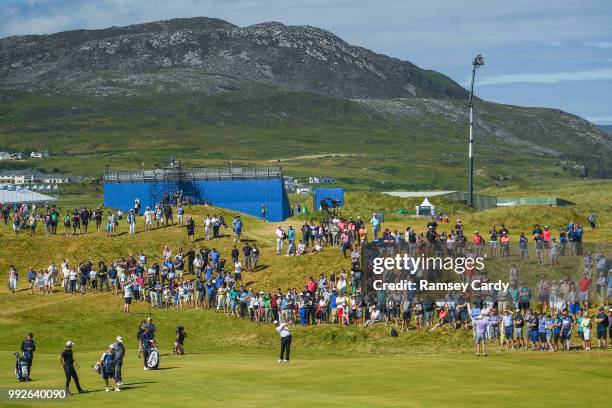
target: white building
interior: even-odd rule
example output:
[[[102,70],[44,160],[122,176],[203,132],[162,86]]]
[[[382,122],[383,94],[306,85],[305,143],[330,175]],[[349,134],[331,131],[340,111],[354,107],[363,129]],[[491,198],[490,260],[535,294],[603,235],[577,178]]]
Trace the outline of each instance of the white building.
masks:
[[[42,152],[36,152],[32,151],[30,155],[31,158],[49,158],[49,154],[47,150],[46,150]]]
[[[2,183],[19,185],[26,184],[42,183],[47,184],[60,184],[67,183],[70,181],[69,177],[59,174],[48,174],[40,172],[28,170],[10,170],[8,171],[0,172],[0,185]]]
[[[284,179],[284,183],[285,189],[289,192],[295,192],[297,187],[297,181],[294,177],[290,176],[284,176],[283,179]]]
[[[331,184],[335,183],[335,179],[330,177],[309,177],[309,183],[312,184]]]
[[[22,158],[22,154],[20,153],[16,153],[0,152],[0,161],[9,160],[21,160]]]

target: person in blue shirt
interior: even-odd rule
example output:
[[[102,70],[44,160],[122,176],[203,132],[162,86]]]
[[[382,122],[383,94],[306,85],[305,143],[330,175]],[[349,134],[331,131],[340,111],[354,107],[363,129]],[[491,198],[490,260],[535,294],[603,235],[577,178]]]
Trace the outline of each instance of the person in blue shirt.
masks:
[[[481,309],[478,304],[474,303],[473,307],[471,309],[471,316],[472,320],[475,320],[481,313]]]
[[[561,324],[561,333],[560,335],[562,343],[562,349],[569,351],[571,345],[570,340],[571,334],[574,324],[572,317],[568,315],[567,311],[565,308],[562,312],[562,316],[560,324]]]
[[[522,262],[529,259],[528,248],[528,239],[529,238],[525,237],[524,233],[520,233],[519,244],[519,248]]]
[[[207,299],[207,308],[211,308],[214,307],[215,303],[216,288],[215,285],[212,280],[208,280],[206,283]]]
[[[23,351],[23,356],[27,359],[28,375],[25,381],[31,381],[31,372],[34,353],[36,349],[35,343],[33,339],[33,333],[28,333],[26,339],[22,341],[21,348],[22,353]]]
[[[552,334],[553,336],[553,346],[555,351],[559,351],[559,340],[561,332],[561,321],[562,319],[560,315],[556,312],[555,312],[553,316]]]
[[[573,226],[568,229],[567,238],[570,243],[570,255],[574,256],[577,255],[577,249],[576,232]]]
[[[377,240],[380,229],[380,222],[378,218],[377,219],[376,214],[373,214],[371,221],[370,220],[373,230],[373,234],[374,240]]]
[[[217,248],[213,248],[210,253],[209,255],[213,268],[215,268],[219,260],[220,256],[216,249]]]
[[[287,237],[289,245],[294,244],[295,242],[295,229],[291,226],[290,225],[287,231]]]
[[[578,315],[581,310],[581,306],[579,300],[577,299],[575,300],[569,304],[569,311],[570,315],[574,316]]]
[[[504,310],[504,315],[502,319],[503,323],[504,333],[504,343],[507,348],[514,348],[514,343],[513,339],[514,335],[514,320],[512,312],[508,309]]]
[[[542,314],[541,312],[539,319],[538,330],[539,346],[540,350],[544,350],[546,345],[546,330],[547,324],[546,317],[543,312]]]
[[[574,240],[576,244],[576,255],[581,255],[582,253],[582,244],[583,230],[579,225],[575,225],[575,236]]]
[[[248,293],[242,286],[238,296],[239,307],[238,305],[240,318],[242,319],[244,318],[247,307],[247,303]]]
[[[331,322],[329,323],[334,323],[337,315],[337,301],[336,303],[337,297],[337,293],[335,289],[334,289],[330,298],[330,304],[329,302],[330,312]]]
[[[37,275],[35,271],[34,271],[32,267],[30,267],[27,272],[27,275],[28,281],[30,285],[31,293],[34,293],[34,290],[37,279]]]
[[[234,235],[234,242],[240,242],[243,225],[243,223],[239,215],[236,215],[232,223]]]
[[[565,256],[565,251],[568,240],[567,235],[565,231],[561,231],[559,235],[560,254],[558,255],[563,256]]]

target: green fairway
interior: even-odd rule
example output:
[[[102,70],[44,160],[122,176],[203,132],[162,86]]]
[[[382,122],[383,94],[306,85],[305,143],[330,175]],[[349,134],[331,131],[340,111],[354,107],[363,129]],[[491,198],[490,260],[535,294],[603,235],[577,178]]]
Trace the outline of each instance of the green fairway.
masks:
[[[574,407],[578,399],[583,406],[606,406],[609,397],[604,393],[612,380],[612,373],[609,368],[612,358],[611,352],[571,353],[564,355],[534,352],[493,353],[490,357],[477,359],[469,353],[453,354],[366,355],[328,354],[300,349],[298,339],[293,361],[288,364],[278,364],[272,351],[237,351],[233,350],[210,352],[198,350],[184,356],[162,356],[161,371],[144,371],[131,348],[124,364],[124,391],[105,393],[102,379],[85,364],[99,357],[95,352],[77,353],[81,366],[80,373],[81,383],[92,393],[70,397],[69,405],[99,407],[114,403],[129,406],[157,404],[163,401],[163,406],[174,407],[202,405],[213,407],[242,406],[262,407],[272,405],[350,407],[459,407],[482,406],[484,401],[496,407],[516,407],[518,402],[531,407],[550,406],[552,400],[557,407]],[[37,388],[62,388],[63,374],[55,354],[37,355],[36,378],[43,378],[26,385]],[[11,364],[2,359],[0,380],[4,385],[11,384],[10,372]],[[37,406],[56,405],[36,402]]]

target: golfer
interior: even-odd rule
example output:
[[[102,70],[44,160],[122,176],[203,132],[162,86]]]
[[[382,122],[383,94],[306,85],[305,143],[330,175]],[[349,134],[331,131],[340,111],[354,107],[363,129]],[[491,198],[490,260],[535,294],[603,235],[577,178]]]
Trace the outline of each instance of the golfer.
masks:
[[[486,349],[487,332],[488,328],[491,324],[489,317],[484,313],[481,312],[478,316],[473,322],[475,339],[476,356],[487,356]],[[482,348],[482,355],[481,352],[481,346]]]
[[[122,369],[123,359],[125,355],[125,349],[122,338],[121,336],[117,336],[116,341],[113,345],[114,355],[114,362],[115,368],[114,366],[115,379],[116,385],[121,386],[123,385],[121,370]]]
[[[291,333],[287,327],[290,323],[280,323],[275,319],[274,323],[281,340],[281,344],[280,357],[278,361],[280,363],[288,363],[290,359],[290,351],[292,339]]]
[[[73,352],[72,348],[75,343],[70,340],[66,342],[66,349],[60,354],[59,360],[64,370],[65,375],[66,379],[65,385],[66,395],[70,395],[70,383],[72,379],[73,379],[79,393],[83,393],[88,392],[80,386],[78,376],[74,367],[75,363],[76,363],[73,356]]]

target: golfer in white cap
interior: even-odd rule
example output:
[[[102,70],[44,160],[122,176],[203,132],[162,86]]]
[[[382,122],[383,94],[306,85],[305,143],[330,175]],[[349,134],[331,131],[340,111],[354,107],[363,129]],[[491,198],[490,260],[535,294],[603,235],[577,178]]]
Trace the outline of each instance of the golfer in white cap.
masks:
[[[279,363],[288,363],[290,358],[290,352],[292,337],[291,333],[287,327],[290,323],[281,323],[277,320],[275,320],[274,323],[281,340],[281,345]]]
[[[73,352],[72,348],[74,344],[70,339],[66,343],[66,349],[60,354],[59,360],[64,370],[66,381],[65,385],[66,395],[70,395],[70,383],[72,379],[73,379],[79,393],[83,393],[88,392],[80,386],[78,376],[74,367],[75,363],[76,363],[73,356]]]

